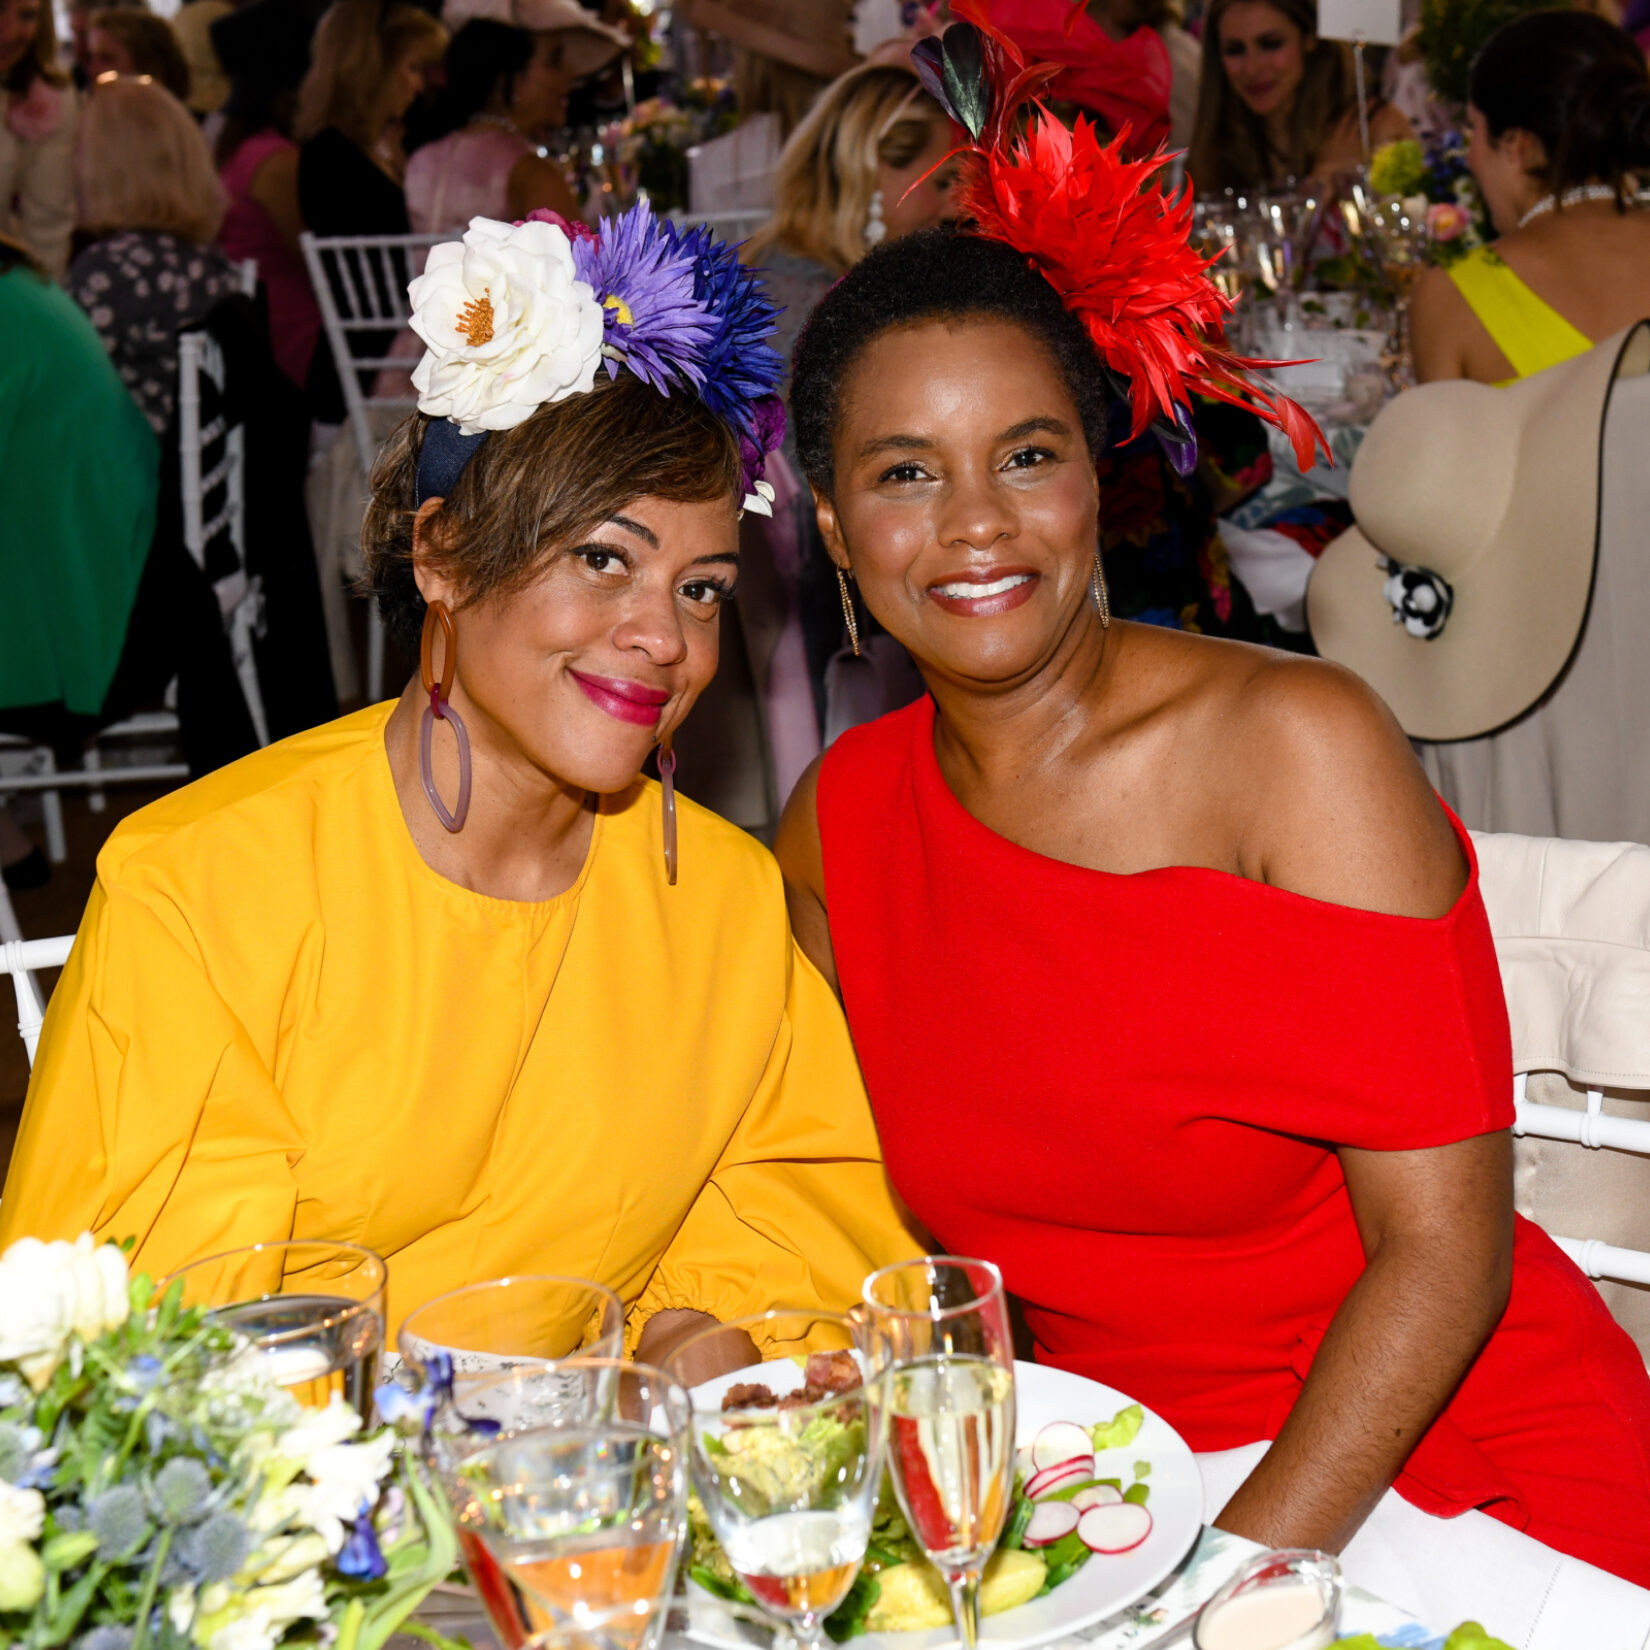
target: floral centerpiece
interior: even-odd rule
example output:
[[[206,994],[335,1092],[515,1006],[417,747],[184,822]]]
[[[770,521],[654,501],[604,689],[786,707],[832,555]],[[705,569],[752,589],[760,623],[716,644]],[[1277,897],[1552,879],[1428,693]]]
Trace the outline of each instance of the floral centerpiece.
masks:
[[[1369,186],[1377,195],[1400,198],[1411,215],[1425,223],[1428,254],[1434,262],[1447,265],[1487,242],[1494,235],[1483,199],[1466,165],[1466,143],[1459,134],[1450,131],[1428,146],[1412,138],[1386,144],[1375,152],[1369,168]]]
[[[272,1380],[262,1357],[230,1329],[181,1304],[181,1285],[158,1294],[144,1275],[130,1277],[122,1250],[84,1235],[76,1243],[20,1240],[0,1255],[0,1642],[30,1650],[74,1644],[77,1650],[268,1650],[283,1644],[377,1650],[457,1560],[451,1529],[389,1430],[365,1431],[356,1412],[335,1395],[326,1409],[306,1409]]]

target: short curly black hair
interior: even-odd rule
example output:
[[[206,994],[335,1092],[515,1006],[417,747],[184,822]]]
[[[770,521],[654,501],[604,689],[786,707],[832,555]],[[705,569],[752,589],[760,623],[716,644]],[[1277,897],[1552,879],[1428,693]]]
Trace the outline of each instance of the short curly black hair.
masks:
[[[834,486],[833,440],[840,413],[840,394],[859,355],[883,332],[928,321],[983,317],[1012,322],[1042,343],[1056,362],[1079,413],[1090,453],[1096,460],[1111,443],[1113,386],[1085,329],[1025,256],[1006,244],[945,226],[917,232],[876,248],[825,295],[802,333],[795,352],[790,407],[799,460],[810,483],[828,497]]]

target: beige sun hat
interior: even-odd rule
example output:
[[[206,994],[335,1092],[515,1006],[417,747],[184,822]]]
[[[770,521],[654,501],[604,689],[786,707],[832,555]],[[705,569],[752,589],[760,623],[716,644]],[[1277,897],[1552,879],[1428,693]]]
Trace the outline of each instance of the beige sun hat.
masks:
[[[1591,594],[1596,560],[1604,421],[1616,381],[1650,373],[1650,322],[1646,320],[1564,363],[1500,388],[1464,380],[1434,382],[1399,394],[1380,411],[1357,454],[1349,482],[1355,525],[1323,550],[1307,586],[1307,617],[1318,653],[1351,669],[1377,690],[1411,738],[1444,742],[1483,736],[1516,719],[1540,700],[1561,674],[1579,639]]]
[[[569,39],[566,51],[566,65],[577,80],[605,69],[633,44],[630,37],[623,30],[599,20],[575,0],[446,0],[441,13],[443,21],[452,32],[471,20],[487,20],[537,32],[567,31]]]
[[[723,35],[735,45],[831,81],[860,61],[852,46],[853,0],[683,0],[677,15],[694,27]]]

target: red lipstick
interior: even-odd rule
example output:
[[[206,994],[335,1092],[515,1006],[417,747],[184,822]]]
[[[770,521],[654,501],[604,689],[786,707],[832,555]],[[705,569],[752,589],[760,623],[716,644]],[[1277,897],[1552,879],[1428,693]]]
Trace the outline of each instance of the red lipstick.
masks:
[[[672,697],[668,691],[649,688],[633,681],[591,675],[570,669],[568,673],[587,696],[598,708],[616,719],[640,726],[651,726],[658,723],[663,707]]]
[[[946,612],[963,617],[993,617],[1012,611],[1030,599],[1040,583],[1040,575],[1032,568],[1007,566],[965,569],[932,582],[927,588],[927,595]]]

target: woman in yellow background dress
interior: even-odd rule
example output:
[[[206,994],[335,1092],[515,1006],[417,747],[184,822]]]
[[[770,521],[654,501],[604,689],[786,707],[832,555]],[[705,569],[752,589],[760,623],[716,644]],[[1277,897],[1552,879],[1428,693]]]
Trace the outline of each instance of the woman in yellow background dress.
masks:
[[[422,407],[380,459],[365,535],[372,582],[391,627],[425,642],[424,671],[401,696],[258,753],[138,812],[106,844],[74,952],[54,993],[0,1215],[0,1245],[23,1235],[135,1238],[134,1264],[154,1274],[234,1246],[290,1237],[361,1242],[388,1259],[390,1327],[434,1294],[513,1271],[559,1271],[600,1280],[631,1304],[631,1341],[656,1311],[648,1352],[699,1321],[786,1303],[847,1305],[867,1270],[913,1251],[888,1191],[854,1056],[834,997],[790,939],[778,867],[742,832],[638,775],[715,673],[718,611],[734,583],[739,501],[778,435],[767,404],[779,359],[757,340],[772,308],[713,242],[681,242],[640,211],[596,248],[549,222],[475,226],[413,283]],[[709,373],[719,342],[722,397],[713,408],[683,362]],[[473,428],[446,419],[457,396]]]

